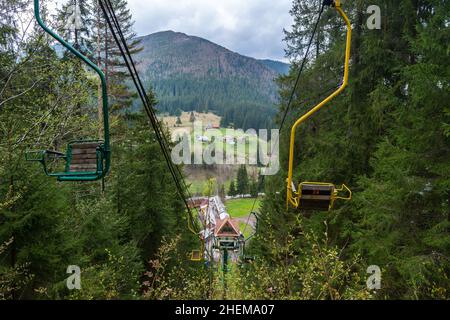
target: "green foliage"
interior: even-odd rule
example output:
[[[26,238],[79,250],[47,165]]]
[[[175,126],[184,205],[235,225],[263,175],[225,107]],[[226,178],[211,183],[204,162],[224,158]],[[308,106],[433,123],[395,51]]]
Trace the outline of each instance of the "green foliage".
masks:
[[[130,257],[118,256],[114,256],[108,249],[104,249],[107,256],[103,263],[90,266],[82,270],[82,275],[81,290],[74,290],[68,297],[69,299],[94,300],[138,299],[139,295],[139,283],[137,280],[140,276],[141,269],[135,267],[136,261],[126,259]]]
[[[230,291],[237,296],[233,298],[242,299],[263,300],[267,299],[306,300],[313,300],[330,299],[334,300],[351,299],[371,299],[371,294],[367,291],[365,280],[360,270],[361,259],[357,256],[353,256],[346,260],[342,257],[342,250],[330,245],[326,234],[320,238],[314,234],[301,232],[303,225],[298,218],[289,228],[281,243],[277,238],[276,225],[272,225],[272,231],[263,237],[258,233],[253,243],[263,242],[267,246],[263,255],[259,255],[256,260],[249,263],[240,265],[230,284]],[[252,254],[257,249],[253,245]]]
[[[249,179],[246,167],[245,165],[241,165],[238,170],[237,175],[237,184],[236,188],[237,194],[241,195],[250,193],[249,192]]]
[[[200,267],[200,265],[194,266],[197,271],[190,270],[193,266],[186,265],[186,253],[179,250],[180,237],[175,237],[170,240],[163,239],[155,258],[149,261],[151,271],[145,272],[145,279],[143,283],[144,298],[154,300],[154,299],[175,300],[205,300],[213,294],[210,290],[208,273],[206,269]]]
[[[88,54],[92,48],[92,38],[90,35],[93,20],[89,13],[93,10],[91,0],[80,0],[76,1],[72,0],[62,6],[58,11],[58,15],[57,19],[62,22],[58,31],[58,33],[78,50],[84,54]],[[67,23],[69,22],[69,18],[74,12],[74,5],[77,5],[79,10],[81,22],[81,29],[68,28]]]
[[[234,179],[233,179],[230,184],[229,190],[228,193],[229,196],[235,196],[237,195],[236,186],[235,188],[235,183]]]
[[[33,275],[28,273],[27,264],[11,267],[0,265],[0,300],[8,300],[18,298],[20,298],[21,294],[26,286],[32,281]],[[10,240],[0,245],[0,255],[4,254],[4,253],[15,239],[11,238]]]
[[[186,230],[187,216],[157,143],[143,112],[126,113],[134,98],[126,85],[127,79],[110,36],[103,33],[105,25],[101,19],[86,24],[100,35],[101,43],[85,42],[97,52],[98,61],[108,74],[114,111],[111,116],[113,166],[103,192],[100,183],[60,183],[43,175],[40,166],[24,162],[25,151],[39,149],[64,149],[69,140],[98,136],[98,104],[94,97],[98,89],[98,79],[68,54],[60,59],[40,29],[22,31],[18,14],[27,7],[24,1],[6,0],[0,6],[0,299],[137,299],[143,297],[149,299],[201,299],[222,298],[227,283],[226,299],[448,299],[450,290],[449,265],[450,126],[448,44],[450,40],[448,17],[450,2],[439,0],[400,1],[378,0],[383,10],[383,30],[366,30],[363,26],[367,1],[346,2],[345,8],[354,24],[350,85],[343,94],[299,130],[295,154],[295,180],[346,182],[355,192],[352,202],[338,205],[335,212],[313,212],[300,219],[298,212],[285,210],[285,171],[266,179],[264,199],[259,210],[256,234],[245,253],[256,257],[253,263],[232,266],[228,276],[188,260],[189,251],[198,247],[198,239]],[[219,110],[225,126],[231,123],[242,128],[263,126],[271,121],[269,101],[273,98],[254,90],[255,83],[245,78],[233,79],[227,89],[213,76],[198,81],[159,79],[156,83],[157,92],[171,91],[160,107],[187,110]],[[332,10],[325,14],[317,38],[280,140],[281,166],[286,169],[289,125],[324,96],[323,91],[339,84],[344,35],[338,27],[343,24]],[[296,0],[293,7],[294,27],[286,35],[288,57],[293,59],[301,55],[311,31],[311,18],[319,1]],[[231,182],[229,195],[250,193],[254,195],[261,189],[261,180],[249,179],[246,166],[240,166],[236,181]],[[124,0],[113,1],[133,52],[139,52],[140,44],[133,40],[132,19]],[[283,113],[298,70],[295,62],[290,72],[278,80],[281,96],[280,109]],[[382,290],[368,293],[365,285],[368,265],[379,265],[382,271]],[[82,291],[69,291],[66,286],[67,265],[80,265]],[[248,214],[254,199],[227,202],[231,215]],[[191,86],[203,92],[213,92],[209,98],[194,96]],[[218,187],[211,183],[203,192],[214,194]],[[102,61],[104,50],[109,50],[110,61]],[[153,91],[149,90],[152,105],[156,106]],[[232,60],[245,69],[240,60],[235,56]],[[227,96],[237,100],[226,106]],[[263,84],[269,75],[259,75]],[[221,195],[225,193],[223,185],[218,188]]]
[[[99,124],[97,120],[97,101],[91,98],[97,93],[98,82],[93,74],[69,55],[60,60],[40,28],[31,31],[25,36],[21,35],[22,29],[8,29],[0,29],[0,168],[0,299],[132,299],[140,297],[140,279],[145,270],[145,262],[155,254],[162,236],[181,235],[180,249],[192,248],[193,236],[186,231],[186,214],[181,200],[174,196],[174,186],[154,134],[149,128],[142,111],[132,115],[123,113],[110,115],[113,164],[112,171],[105,180],[105,192],[100,183],[60,183],[44,175],[41,166],[25,162],[25,151],[43,149],[64,150],[68,142],[74,139],[97,137]],[[8,19],[3,19],[7,12],[1,3],[0,20],[10,24],[19,23],[19,12],[27,7],[20,1],[8,0]],[[67,269],[68,265],[78,265],[81,269],[81,291],[69,291],[66,286]],[[113,2],[118,6],[117,11],[124,26],[130,21],[129,11],[124,7],[125,1]],[[109,77],[110,86],[123,85],[124,78],[117,74]],[[120,99],[113,99],[113,103],[122,103],[131,97],[120,90]],[[120,69],[120,64],[108,67]],[[126,35],[133,35],[130,29]],[[115,95],[118,91],[110,91]]]
[[[251,179],[249,187],[249,192],[252,197],[257,197],[258,195],[259,189],[259,185],[257,180],[253,179]]]
[[[232,123],[238,128],[247,129],[272,128],[273,118],[276,114],[277,88],[273,80],[280,73],[272,68],[286,68],[285,64],[273,62],[260,61],[239,55],[201,38],[189,36],[179,32],[164,31],[139,38],[142,42],[144,49],[137,57],[143,62],[139,66],[145,83],[151,83],[158,98],[158,110],[165,113],[176,114],[178,110],[203,112],[212,111],[222,117],[222,126],[227,127]]]
[[[226,195],[225,186],[224,184],[221,184],[219,188],[219,196],[221,199],[225,199]]]
[[[174,114],[177,118],[180,118],[181,116],[183,111],[182,110],[178,108],[178,110],[177,108]]]
[[[343,248],[341,255],[345,263],[352,264],[355,255],[359,257],[359,268],[365,269],[370,265],[378,265],[382,270],[382,288],[373,295],[378,298],[397,299],[448,299],[450,285],[448,257],[450,239],[448,231],[450,154],[448,128],[448,106],[442,101],[449,101],[449,86],[450,69],[448,65],[448,13],[450,9],[448,1],[421,0],[401,2],[377,1],[383,12],[382,31],[364,29],[364,11],[370,3],[366,1],[346,2],[344,8],[354,25],[350,83],[345,92],[299,129],[295,151],[295,180],[331,181],[337,184],[346,183],[355,191],[353,200],[330,213],[316,212],[304,214],[309,217],[302,222],[302,232],[320,235],[326,232],[329,245]],[[325,97],[324,91],[339,83],[341,75],[332,70],[340,70],[343,56],[344,33],[335,27],[343,24],[331,9],[321,21],[321,30],[314,43],[317,52],[311,52],[310,61],[299,84],[299,89],[285,127],[289,128],[296,119]],[[267,261],[272,238],[278,246],[286,242],[289,226],[294,226],[298,212],[285,211],[285,174],[282,170],[279,176],[266,179],[266,198],[262,204],[258,232],[262,235],[254,246],[256,251]],[[289,56],[293,58],[301,56],[311,32],[311,16],[319,2],[297,0],[293,4],[294,27],[286,35]],[[284,110],[299,67],[294,65],[289,75],[279,79],[282,99],[280,110]],[[282,167],[286,167],[289,131],[282,131],[280,144]],[[295,250],[303,250],[304,245],[300,243],[294,245]],[[299,252],[304,262],[311,255]],[[326,230],[322,222],[327,221]]]
[[[214,196],[216,194],[217,186],[217,181],[215,178],[211,178],[209,179],[208,179],[205,185],[203,192],[204,195],[208,197]]]

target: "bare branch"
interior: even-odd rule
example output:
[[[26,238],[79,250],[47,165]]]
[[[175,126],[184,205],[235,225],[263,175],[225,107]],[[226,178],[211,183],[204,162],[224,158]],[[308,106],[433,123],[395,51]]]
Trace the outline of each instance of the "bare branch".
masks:
[[[0,107],[6,103],[10,101],[20,97],[24,95],[33,89],[36,85],[36,84],[40,82],[42,80],[38,80],[34,82],[31,87],[30,87],[24,91],[14,96],[10,97],[5,100],[0,102]]]

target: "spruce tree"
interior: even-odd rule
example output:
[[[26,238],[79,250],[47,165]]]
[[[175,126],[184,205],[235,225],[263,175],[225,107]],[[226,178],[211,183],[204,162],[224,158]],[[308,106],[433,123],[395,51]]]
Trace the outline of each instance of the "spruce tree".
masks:
[[[71,0],[63,5],[58,11],[57,15],[58,17],[59,33],[63,38],[74,46],[79,51],[86,55],[92,55],[92,33],[91,35],[93,21],[92,10],[93,8],[90,0]]]
[[[249,191],[252,197],[257,197],[258,195],[258,183],[256,179],[251,179],[249,187]]]
[[[107,23],[103,16],[98,0],[94,0],[94,12],[96,12],[96,16],[94,24],[94,31],[93,35],[95,39],[94,43],[97,64],[101,66],[108,80],[108,84],[110,99],[110,109],[115,113],[125,110],[129,110],[137,96],[128,86],[126,83],[129,77],[125,62],[111,32]],[[126,40],[130,53],[134,55],[142,51],[139,38],[137,40],[136,34],[133,30],[133,19],[129,9],[127,9],[127,0],[112,0],[111,2],[123,35]],[[99,116],[102,112],[99,108]]]
[[[241,165],[238,170],[237,177],[237,185],[236,190],[238,194],[248,194],[249,192],[249,179],[246,167],[245,165]]]
[[[299,129],[294,158],[294,180],[299,181],[332,181],[338,184],[345,183],[355,190],[352,201],[348,203],[337,203],[331,224],[329,213],[316,212],[302,220],[301,229],[321,233],[326,232],[328,242],[344,248],[345,254],[356,253],[384,268],[384,289],[377,296],[395,298],[442,298],[448,283],[445,279],[449,271],[442,257],[444,251],[448,249],[448,170],[448,111],[439,101],[448,100],[448,67],[445,45],[448,41],[448,30],[445,26],[445,13],[450,10],[448,1],[423,0],[411,2],[381,1],[383,30],[370,30],[365,27],[365,2],[346,2],[343,8],[354,25],[350,82],[344,94],[334,100],[332,106],[323,109]],[[266,196],[262,205],[258,239],[257,250],[264,257],[273,244],[263,239],[276,239],[282,245],[288,227],[276,222],[281,213],[286,224],[292,226],[301,212],[285,211],[285,183],[290,127],[292,123],[326,96],[326,91],[340,83],[342,75],[341,71],[345,34],[341,21],[334,9],[327,10],[320,25],[323,32],[318,52],[312,53],[299,85],[281,137],[280,146],[282,169],[279,175],[266,178]],[[295,60],[303,53],[305,40],[311,35],[313,14],[305,14],[308,4],[313,13],[315,7],[312,2],[294,1],[294,24],[292,34],[287,33],[288,57]],[[282,100],[279,108],[282,115],[298,72],[298,66],[294,64],[289,75],[279,79]],[[277,232],[269,226],[277,226]]]
[[[230,184],[229,190],[228,193],[229,196],[233,197],[237,195],[237,193],[235,185],[235,181],[233,179]]]
[[[189,121],[192,123],[193,123],[197,120],[196,119],[194,112],[192,112],[190,113],[190,117]]]

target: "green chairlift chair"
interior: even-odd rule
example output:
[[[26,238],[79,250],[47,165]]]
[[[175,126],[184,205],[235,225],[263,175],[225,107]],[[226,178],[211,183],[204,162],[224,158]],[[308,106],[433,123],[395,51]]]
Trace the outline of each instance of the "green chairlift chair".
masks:
[[[106,79],[104,74],[97,65],[92,62],[85,56],[47,27],[42,20],[40,14],[40,0],[34,0],[34,11],[35,17],[38,23],[45,31],[97,73],[100,77],[102,89],[102,97],[104,140],[79,140],[70,142],[65,153],[58,152],[53,150],[33,151],[26,152],[26,161],[36,161],[42,164],[45,174],[51,177],[55,177],[60,181],[95,181],[101,179],[106,176],[110,168],[110,160],[111,154],[110,149],[109,126],[108,100]],[[49,160],[58,160],[60,159],[65,160],[65,169],[61,172],[50,172],[48,164]]]

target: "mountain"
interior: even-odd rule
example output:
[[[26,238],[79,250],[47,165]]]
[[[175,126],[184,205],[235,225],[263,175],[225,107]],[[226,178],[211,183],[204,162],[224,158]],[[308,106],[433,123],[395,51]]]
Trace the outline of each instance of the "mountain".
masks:
[[[268,59],[263,59],[265,60],[258,60],[269,68],[273,70],[277,73],[281,75],[286,75],[288,74],[290,69],[290,65],[282,62]]]
[[[241,55],[200,37],[190,36],[183,33],[168,31],[148,35],[140,38],[143,50],[137,54],[138,69],[145,84],[152,86],[156,93],[158,101],[158,107],[160,111],[172,113],[179,109],[186,111],[194,110],[199,111],[212,111],[223,117],[222,125],[226,126],[232,123],[237,127],[245,129],[250,128],[256,129],[270,126],[276,110],[275,105],[277,101],[277,87],[274,81],[279,75],[284,73],[289,66],[280,62],[268,60],[259,60]]]

